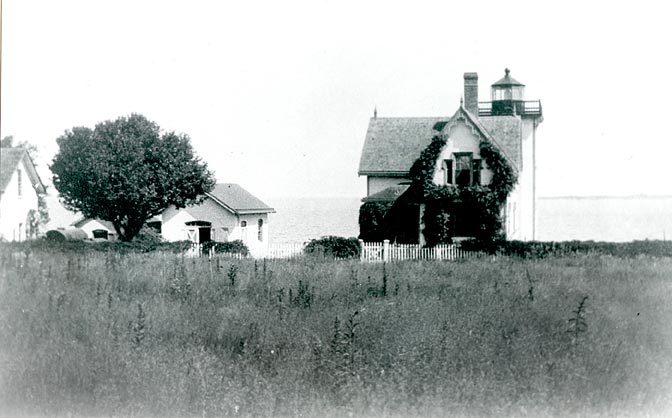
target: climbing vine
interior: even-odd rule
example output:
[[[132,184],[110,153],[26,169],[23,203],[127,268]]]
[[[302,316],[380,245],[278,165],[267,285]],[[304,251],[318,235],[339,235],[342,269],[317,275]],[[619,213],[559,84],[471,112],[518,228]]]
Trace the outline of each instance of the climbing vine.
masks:
[[[382,241],[387,238],[387,233],[385,225],[385,216],[391,207],[393,202],[365,202],[360,206],[359,215],[360,234],[359,238],[367,242],[377,242]]]
[[[472,236],[480,241],[493,241],[503,238],[501,210],[517,181],[517,175],[503,154],[487,140],[481,140],[479,144],[480,157],[492,174],[489,185],[477,185],[461,187],[454,184],[442,185],[435,184],[433,180],[438,159],[447,143],[445,136],[436,135],[422,152],[409,171],[412,186],[394,204],[388,203],[366,202],[360,208],[359,218],[360,228],[360,238],[366,241],[380,241],[385,238],[402,240],[413,235],[417,238],[418,231],[413,231],[412,225],[401,225],[401,220],[406,223],[414,223],[412,214],[414,210],[405,210],[401,207],[424,205],[424,212],[421,219],[424,224],[423,233],[427,246],[451,242],[454,236]]]
[[[455,234],[466,230],[457,231],[458,212],[462,217],[463,222],[470,225],[468,234],[480,240],[490,241],[502,238],[503,233],[502,228],[501,210],[518,178],[503,154],[486,140],[481,140],[479,147],[481,157],[492,174],[491,182],[487,185],[475,185],[467,187],[460,187],[456,185],[437,185],[433,181],[437,161],[446,142],[444,138],[436,136],[414,163],[410,173],[413,187],[421,190],[422,202],[425,208],[423,216],[424,229],[423,233],[428,246],[451,242]]]

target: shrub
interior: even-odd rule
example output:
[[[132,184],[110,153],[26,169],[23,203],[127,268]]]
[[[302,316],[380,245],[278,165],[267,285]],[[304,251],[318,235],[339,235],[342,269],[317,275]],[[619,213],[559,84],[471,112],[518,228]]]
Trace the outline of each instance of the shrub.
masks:
[[[250,254],[248,248],[243,241],[239,240],[233,240],[235,241],[223,242],[209,241],[202,244],[202,248],[203,252],[208,252],[212,250],[216,253],[221,254],[223,253],[228,254],[239,254],[243,256],[247,256]]]
[[[334,236],[325,236],[318,239],[313,239],[305,247],[304,252],[309,255],[347,259],[354,258],[358,258],[360,254],[360,245],[358,239],[353,237],[349,238]]]

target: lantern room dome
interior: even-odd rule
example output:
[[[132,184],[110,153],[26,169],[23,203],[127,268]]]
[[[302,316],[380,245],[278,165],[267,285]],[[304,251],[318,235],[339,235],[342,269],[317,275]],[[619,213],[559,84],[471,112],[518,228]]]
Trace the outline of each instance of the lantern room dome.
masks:
[[[510,86],[522,86],[524,87],[525,85],[516,80],[512,77],[510,75],[510,71],[507,67],[505,70],[505,76],[496,82],[492,84],[492,87],[499,86],[499,87]]]
[[[504,77],[498,81],[491,85],[491,97],[493,102],[506,101],[524,101],[524,89],[525,85],[516,80],[510,76],[510,70],[506,68]]]

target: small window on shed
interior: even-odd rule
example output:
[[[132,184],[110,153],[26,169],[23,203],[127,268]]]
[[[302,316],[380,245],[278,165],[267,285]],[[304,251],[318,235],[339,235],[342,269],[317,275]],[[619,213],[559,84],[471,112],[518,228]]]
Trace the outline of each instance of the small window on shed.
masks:
[[[240,226],[243,228],[247,227],[247,221],[241,221]]]
[[[263,219],[259,219],[258,222],[258,241],[263,241]]]
[[[151,229],[155,231],[156,233],[161,234],[162,228],[162,222],[160,221],[150,221],[152,222],[147,222],[147,226]]]
[[[103,229],[95,229],[97,230],[93,230],[92,233],[94,239],[103,239],[107,240],[108,238],[108,231]]]

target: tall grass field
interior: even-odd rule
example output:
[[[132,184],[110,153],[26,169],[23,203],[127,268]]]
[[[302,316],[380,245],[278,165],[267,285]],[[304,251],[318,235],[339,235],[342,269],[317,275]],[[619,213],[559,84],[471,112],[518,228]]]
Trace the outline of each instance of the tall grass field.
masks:
[[[335,417],[640,417],[663,417],[672,412],[672,262],[669,258],[582,256],[526,260],[502,257],[456,262],[409,262],[381,264],[311,259],[277,261],[189,258],[174,254],[54,253],[35,251],[0,254],[0,416]]]

